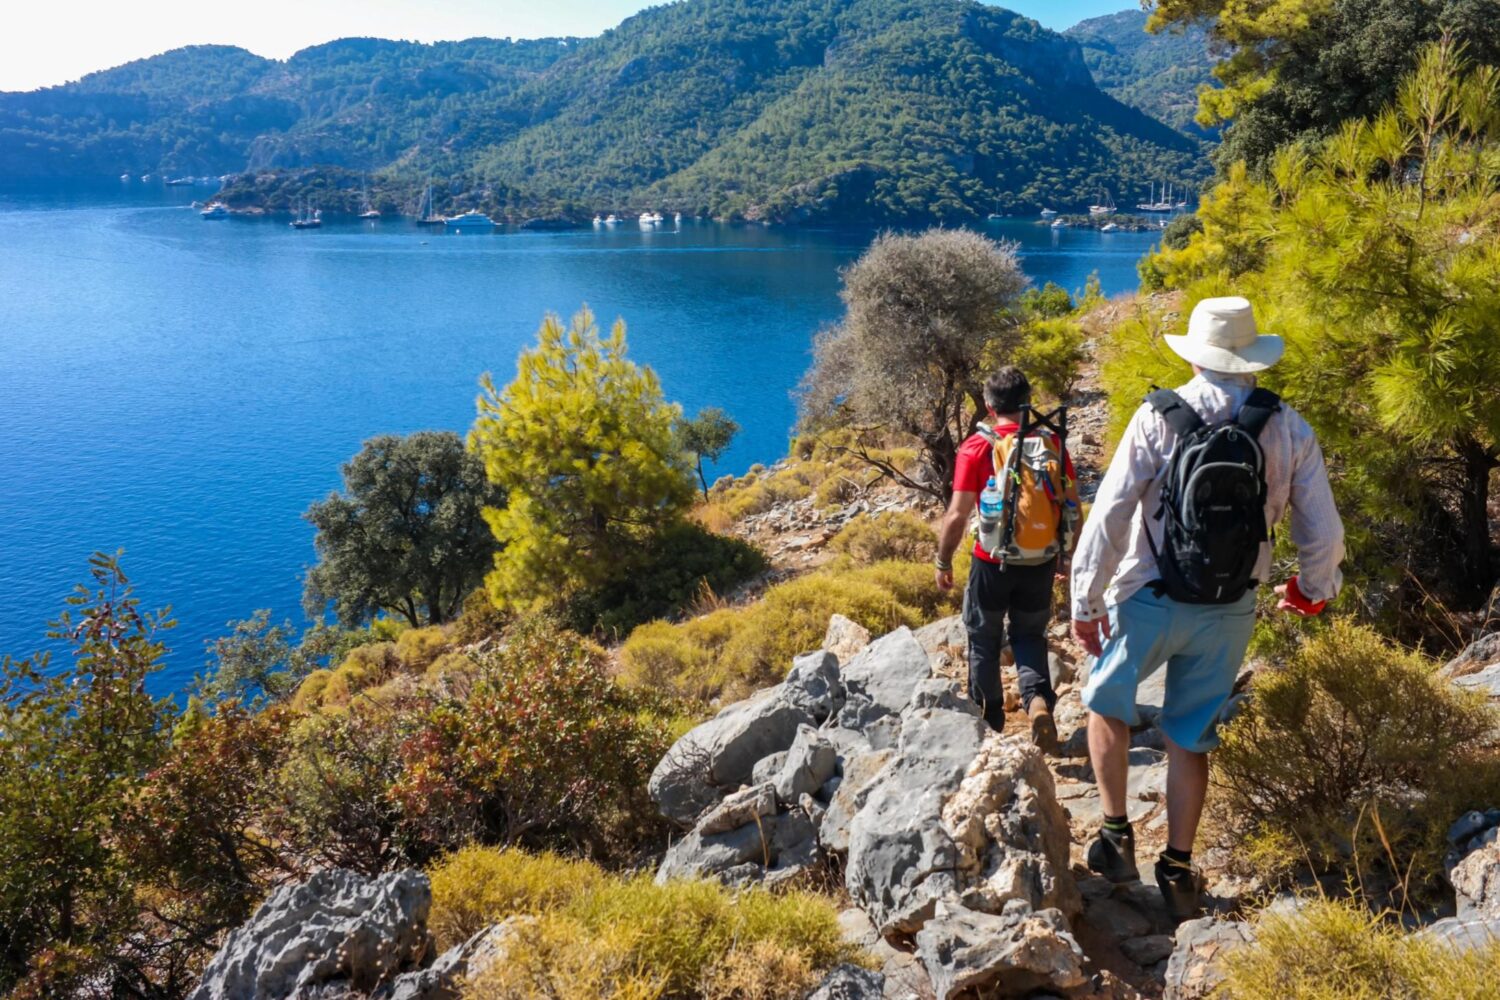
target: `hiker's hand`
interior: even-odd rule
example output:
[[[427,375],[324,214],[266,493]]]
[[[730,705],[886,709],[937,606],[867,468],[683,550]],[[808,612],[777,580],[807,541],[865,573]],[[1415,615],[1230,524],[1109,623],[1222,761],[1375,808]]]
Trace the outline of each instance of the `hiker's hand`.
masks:
[[[1327,601],[1311,602],[1301,592],[1295,575],[1285,584],[1275,587],[1274,591],[1280,599],[1277,606],[1278,610],[1304,618],[1315,617],[1323,611]]]
[[[1074,637],[1087,652],[1096,658],[1102,654],[1103,642],[1112,636],[1108,618],[1104,618],[1088,621],[1074,619],[1072,625]]]
[[[1060,560],[1057,565],[1054,576],[1055,580],[1065,582],[1070,580],[1071,569],[1069,560]]]
[[[954,586],[954,574],[952,568],[946,570],[942,569],[935,570],[935,582],[938,590],[945,592],[951,591]]]

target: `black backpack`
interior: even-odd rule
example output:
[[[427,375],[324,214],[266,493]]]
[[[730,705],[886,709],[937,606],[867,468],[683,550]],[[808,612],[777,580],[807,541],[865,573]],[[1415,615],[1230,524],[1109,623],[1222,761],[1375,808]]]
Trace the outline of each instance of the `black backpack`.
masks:
[[[1272,415],[1282,407],[1279,397],[1268,389],[1255,388],[1234,419],[1210,426],[1173,390],[1155,389],[1145,400],[1176,431],[1178,442],[1162,479],[1161,504],[1154,517],[1162,526],[1162,541],[1159,549],[1148,525],[1146,534],[1161,575],[1156,591],[1178,602],[1197,604],[1233,604],[1259,583],[1253,577],[1261,546],[1268,538],[1265,516],[1267,493],[1264,456],[1258,438]]]

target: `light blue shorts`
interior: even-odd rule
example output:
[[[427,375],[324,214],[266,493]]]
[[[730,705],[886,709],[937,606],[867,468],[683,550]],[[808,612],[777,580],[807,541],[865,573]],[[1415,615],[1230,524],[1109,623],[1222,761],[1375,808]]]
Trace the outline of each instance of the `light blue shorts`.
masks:
[[[1206,752],[1218,746],[1217,727],[1248,648],[1255,621],[1256,596],[1253,590],[1233,605],[1195,605],[1176,602],[1144,588],[1119,605],[1108,608],[1112,635],[1091,671],[1081,699],[1090,711],[1137,726],[1141,723],[1136,706],[1137,686],[1165,663],[1167,671],[1160,728],[1177,745],[1189,751]]]

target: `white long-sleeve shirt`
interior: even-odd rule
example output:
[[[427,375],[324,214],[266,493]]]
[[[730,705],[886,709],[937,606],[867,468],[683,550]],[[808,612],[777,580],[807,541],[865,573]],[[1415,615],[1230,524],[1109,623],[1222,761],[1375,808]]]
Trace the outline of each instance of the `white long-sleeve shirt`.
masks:
[[[1174,450],[1177,434],[1152,407],[1143,404],[1133,417],[1102,480],[1074,556],[1071,582],[1073,618],[1090,621],[1106,615],[1106,604],[1117,605],[1160,576],[1145,531],[1151,530],[1159,548],[1162,523],[1153,518],[1160,504],[1160,481]],[[1286,403],[1269,421],[1259,439],[1265,457],[1268,494],[1265,510],[1268,534],[1290,509],[1290,533],[1299,555],[1298,589],[1312,603],[1333,598],[1342,586],[1343,526],[1333,498],[1321,449],[1310,425]],[[1227,420],[1236,414],[1256,384],[1252,376],[1204,372],[1176,391],[1208,424]],[[1271,544],[1263,542],[1254,577],[1265,584],[1271,568]]]

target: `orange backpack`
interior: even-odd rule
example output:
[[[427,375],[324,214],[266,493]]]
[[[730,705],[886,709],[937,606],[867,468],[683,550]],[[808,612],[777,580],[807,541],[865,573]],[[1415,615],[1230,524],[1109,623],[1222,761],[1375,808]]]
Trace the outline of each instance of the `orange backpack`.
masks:
[[[1075,482],[1069,477],[1066,453],[1066,406],[1050,414],[1038,414],[1023,406],[1018,430],[1002,435],[982,424],[978,429],[991,443],[996,482],[1003,492],[1004,504],[998,540],[988,553],[1001,564],[1040,565],[1071,549],[1081,511]]]

